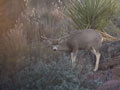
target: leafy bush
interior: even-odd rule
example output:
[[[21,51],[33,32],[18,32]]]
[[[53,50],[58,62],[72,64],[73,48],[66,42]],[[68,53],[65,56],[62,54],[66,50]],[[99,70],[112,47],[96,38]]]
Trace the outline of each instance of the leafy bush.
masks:
[[[30,58],[25,58],[22,60],[24,65],[24,66],[15,73],[17,74],[14,74],[13,78],[9,77],[8,73],[6,71],[5,76],[3,76],[0,83],[1,89],[2,90],[35,90],[33,89],[40,90],[96,90],[97,85],[99,82],[92,81],[88,81],[86,76],[87,76],[88,73],[83,73],[84,75],[79,76],[80,77],[84,79],[79,79],[77,74],[80,71],[78,70],[72,70],[72,67],[69,58],[70,57],[65,56],[62,59],[60,55],[58,63],[53,60],[51,63],[45,63],[44,60],[40,59],[38,59],[36,63],[34,63],[35,59],[31,60]]]
[[[69,60],[60,60],[58,63],[54,62],[54,61],[49,64],[45,64],[44,62],[40,61],[34,65],[29,66],[31,67],[27,67],[23,70],[16,74],[17,81],[15,85],[17,89],[18,88],[20,88],[16,90],[27,90],[31,88],[33,89],[37,88],[39,90],[74,90],[72,89],[77,90],[77,87],[78,89],[80,83],[79,80],[76,76],[75,72],[73,70],[72,72],[71,66],[69,62]]]
[[[103,30],[112,18],[116,13],[119,8],[119,0],[76,0],[75,2],[71,2],[70,8],[69,6],[68,9],[68,16],[72,19],[79,29],[91,28],[94,29]]]

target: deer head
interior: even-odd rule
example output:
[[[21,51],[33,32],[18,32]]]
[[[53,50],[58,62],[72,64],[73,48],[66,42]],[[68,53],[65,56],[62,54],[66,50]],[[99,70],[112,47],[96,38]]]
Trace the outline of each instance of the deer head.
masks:
[[[49,45],[51,45],[53,50],[56,51],[69,51],[69,48],[67,46],[66,39],[68,36],[63,37],[58,39],[50,39],[44,36],[41,36],[42,39],[46,41]]]

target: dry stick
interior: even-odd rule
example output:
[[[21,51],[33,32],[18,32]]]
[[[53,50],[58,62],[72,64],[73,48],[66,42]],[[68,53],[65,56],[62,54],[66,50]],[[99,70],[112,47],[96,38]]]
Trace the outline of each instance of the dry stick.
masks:
[[[117,37],[112,36],[105,32],[101,32],[101,33],[103,37],[104,41],[111,41],[109,42],[119,41],[120,39],[116,38]]]

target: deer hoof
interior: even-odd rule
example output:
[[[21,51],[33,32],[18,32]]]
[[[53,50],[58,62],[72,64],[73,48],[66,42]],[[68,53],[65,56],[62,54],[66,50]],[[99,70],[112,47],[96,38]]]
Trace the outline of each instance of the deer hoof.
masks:
[[[93,71],[96,72],[98,69],[95,68]]]
[[[76,66],[76,64],[74,62],[72,65],[73,70]]]

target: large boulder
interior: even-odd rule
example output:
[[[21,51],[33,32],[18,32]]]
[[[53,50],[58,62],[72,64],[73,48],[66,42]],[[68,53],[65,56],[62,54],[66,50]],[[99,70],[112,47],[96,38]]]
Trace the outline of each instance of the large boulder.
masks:
[[[95,56],[90,52],[87,53],[83,51],[80,51],[79,55],[78,56],[79,60],[78,67],[77,67],[79,71],[77,71],[77,73],[79,72],[79,76],[78,74],[80,81],[81,79],[81,85],[86,88],[88,88],[89,86],[90,90],[96,89],[95,90],[102,84],[106,82],[111,80],[115,80],[120,79],[120,66],[119,68],[120,62],[120,41],[116,41],[118,42],[106,43],[104,43],[103,46],[102,45],[100,52],[101,50],[101,57],[99,66],[99,70],[97,72],[93,72],[93,69],[95,65]],[[118,89],[113,89],[116,90]],[[112,88],[111,90],[113,90]]]
[[[120,80],[113,80],[109,81],[100,86],[98,90],[120,90]]]
[[[120,80],[120,65],[115,67],[114,67],[112,71],[113,73],[113,79],[118,80]]]

